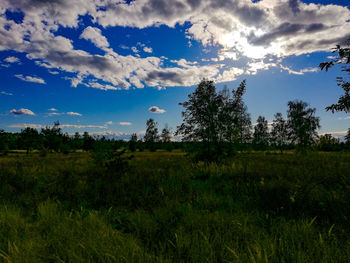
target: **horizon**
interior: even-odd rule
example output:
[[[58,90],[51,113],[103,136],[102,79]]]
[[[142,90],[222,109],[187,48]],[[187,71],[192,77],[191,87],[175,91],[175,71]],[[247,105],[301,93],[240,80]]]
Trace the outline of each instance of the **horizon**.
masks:
[[[286,117],[287,102],[298,99],[309,103],[321,120],[320,134],[330,133],[338,138],[344,136],[349,128],[350,116],[344,112],[327,112],[324,108],[336,102],[343,91],[336,83],[336,76],[344,76],[340,67],[331,68],[328,72],[320,71],[318,65],[334,56],[331,49],[350,38],[350,5],[349,1],[247,0],[214,1],[178,0],[168,7],[165,0],[120,1],[116,4],[94,1],[54,1],[49,3],[33,1],[4,1],[0,5],[0,76],[2,83],[0,90],[0,128],[8,132],[17,132],[26,127],[41,128],[59,121],[63,132],[70,134],[87,131],[91,134],[106,133],[118,135],[143,134],[147,119],[152,118],[159,123],[160,130],[167,124],[174,130],[182,121],[181,115],[182,107],[177,104],[185,101],[203,77],[213,80],[219,91],[226,85],[231,90],[236,88],[243,79],[247,79],[247,89],[244,100],[254,124],[260,114],[271,122],[275,113],[280,112]]]

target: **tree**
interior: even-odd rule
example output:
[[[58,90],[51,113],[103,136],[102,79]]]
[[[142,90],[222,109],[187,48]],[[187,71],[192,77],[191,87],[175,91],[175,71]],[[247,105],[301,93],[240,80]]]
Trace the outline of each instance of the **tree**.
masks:
[[[169,143],[171,140],[171,131],[167,124],[166,124],[161,133],[160,137],[162,142],[165,143]]]
[[[275,113],[275,118],[272,123],[272,128],[270,136],[271,143],[282,152],[284,147],[288,144],[288,130],[287,123],[284,119],[281,113]]]
[[[209,161],[215,161],[224,153],[223,146],[228,145],[232,146],[232,143],[244,142],[247,136],[250,132],[250,116],[246,112],[246,107],[242,101],[242,97],[245,91],[245,80],[241,83],[237,90],[232,91],[232,99],[229,95],[227,87],[221,92],[217,93],[213,81],[203,79],[198,85],[195,91],[188,95],[189,100],[178,104],[186,108],[182,113],[183,123],[177,127],[176,135],[182,136],[182,141],[191,142],[199,142],[197,152],[197,156]]]
[[[348,128],[347,135],[346,133],[344,140],[345,138],[345,143],[350,145],[350,128]]]
[[[259,149],[264,150],[268,146],[269,138],[268,123],[264,116],[259,116],[257,120],[257,123],[254,128],[253,140],[253,144]]]
[[[340,141],[339,139],[334,137],[330,134],[324,134],[319,137],[318,144],[317,146],[319,150],[324,151],[335,151],[340,149]]]
[[[26,149],[26,153],[29,154],[31,150],[33,150],[37,146],[39,139],[39,135],[37,130],[33,128],[27,127],[21,131],[20,139],[22,146]]]
[[[227,142],[231,150],[233,145],[240,146],[244,144],[249,142],[251,137],[251,120],[250,115],[247,111],[247,107],[243,101],[243,96],[245,92],[246,88],[246,82],[244,79],[237,88],[236,90],[232,89],[232,98],[229,97],[229,91],[225,88],[220,95],[223,102],[223,112],[219,116],[220,123],[222,132],[222,139]]]
[[[88,151],[93,149],[94,147],[94,142],[95,142],[94,138],[90,136],[88,132],[85,131],[83,134],[83,142],[82,146],[83,150]]]
[[[129,143],[129,149],[131,152],[135,152],[136,150],[137,138],[137,134],[135,133],[134,132],[131,136]]]
[[[314,143],[317,137],[317,131],[320,127],[319,121],[320,122],[319,118],[314,116],[316,111],[316,108],[308,108],[308,103],[301,101],[296,100],[294,101],[289,101],[288,104],[289,108],[287,114],[288,118],[287,123],[288,127],[289,139],[294,143],[298,145],[299,147],[304,148]]]
[[[144,138],[146,144],[149,150],[154,151],[155,151],[155,143],[158,142],[159,138],[158,131],[158,123],[156,122],[151,118],[148,121],[147,119],[146,126],[147,126],[146,131]]]
[[[218,150],[219,132],[220,128],[218,114],[219,116],[220,108],[222,102],[221,98],[217,95],[215,86],[213,81],[206,80],[202,80],[193,93],[188,95],[189,100],[179,104],[186,109],[182,112],[183,122],[180,126],[178,126],[176,134],[181,135],[183,141],[192,142],[201,141],[199,152],[203,154],[202,157],[208,160],[212,160],[216,155],[216,151]]]
[[[7,134],[4,130],[0,129],[0,154],[4,153],[5,154],[6,154],[9,148],[8,142],[8,138]]]
[[[330,67],[332,67],[337,64],[343,64],[342,71],[350,76],[350,38],[344,46],[338,45],[333,49],[333,53],[338,53],[336,57],[330,61],[320,63],[319,66],[321,70],[325,69],[326,73]],[[341,87],[344,91],[344,95],[343,95],[338,99],[338,103],[332,105],[325,108],[327,111],[330,110],[334,113],[334,111],[341,111],[350,112],[350,83],[349,79],[346,80],[342,77],[337,77],[337,85]]]
[[[47,127],[41,129],[41,133],[40,133],[44,138],[44,147],[49,148],[47,149],[53,150],[57,152],[62,149],[61,148],[63,143],[63,134],[61,130],[59,122],[57,120],[52,127],[46,126]]]

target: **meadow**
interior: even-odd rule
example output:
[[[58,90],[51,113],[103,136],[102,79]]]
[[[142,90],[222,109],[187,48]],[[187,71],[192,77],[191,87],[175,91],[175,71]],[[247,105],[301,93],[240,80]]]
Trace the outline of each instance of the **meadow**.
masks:
[[[190,158],[180,151],[168,151],[127,153],[110,156],[85,152],[64,153],[50,153],[44,156],[34,152],[30,154],[15,152],[0,157],[0,262],[228,262],[350,262],[350,154],[345,152],[332,153],[314,152],[301,153],[287,152],[283,154],[275,152],[243,152],[217,163],[192,162]]]

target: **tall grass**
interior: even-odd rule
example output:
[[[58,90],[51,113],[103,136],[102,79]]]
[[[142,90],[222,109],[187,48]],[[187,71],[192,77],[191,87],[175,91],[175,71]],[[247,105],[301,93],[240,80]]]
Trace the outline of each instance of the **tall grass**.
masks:
[[[145,152],[136,154],[132,160],[118,159],[97,162],[86,153],[79,153],[67,155],[49,154],[44,158],[37,155],[0,157],[0,262],[350,262],[349,216],[350,190],[350,155],[345,153],[313,153],[304,155],[292,154],[281,155],[255,152],[238,154],[234,159],[224,160],[219,164],[193,163],[181,153]]]

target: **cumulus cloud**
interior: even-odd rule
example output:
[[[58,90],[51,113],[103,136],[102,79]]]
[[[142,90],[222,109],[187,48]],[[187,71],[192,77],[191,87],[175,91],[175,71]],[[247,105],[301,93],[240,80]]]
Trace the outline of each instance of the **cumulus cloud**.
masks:
[[[1,95],[12,96],[13,94],[8,92],[2,91],[0,93]]]
[[[90,27],[85,28],[80,37],[81,38],[88,40],[89,40],[93,43],[98,47],[103,49],[109,47],[109,44],[106,38],[106,37],[103,36],[100,29],[98,28],[93,27],[89,26]]]
[[[28,109],[22,108],[19,109],[18,110],[16,109],[12,109],[10,112],[15,115],[32,115],[32,116],[36,114],[32,111]]]
[[[112,125],[114,123],[111,121],[109,121],[104,124],[106,125]]]
[[[68,112],[65,114],[69,115],[74,116],[82,116],[82,114],[75,112]]]
[[[42,84],[46,84],[44,80],[42,78],[29,76],[24,76],[21,74],[17,74],[14,76],[24,81],[28,82],[32,82]]]
[[[153,51],[154,50],[150,47],[145,47],[144,46],[143,51],[147,53],[152,53]]]
[[[147,110],[153,113],[162,114],[166,112],[164,109],[160,109],[160,108],[156,106],[152,106]]]
[[[292,55],[308,54],[317,51],[327,51],[349,37],[350,23],[345,22],[349,19],[350,12],[347,7],[335,5],[306,4],[298,0],[261,0],[254,3],[250,0],[174,0],[170,6],[168,0],[141,0],[128,2],[121,0],[114,3],[110,1],[78,0],[74,1],[62,0],[45,1],[27,0],[5,0],[0,2],[0,24],[5,26],[0,28],[0,50],[13,50],[25,53],[28,59],[35,60],[37,64],[52,71],[56,69],[74,74],[71,80],[72,86],[83,85],[90,87],[107,90],[134,87],[141,88],[146,85],[154,87],[175,86],[190,86],[196,84],[203,76],[220,82],[234,80],[241,72],[210,63],[228,60],[248,59],[249,64],[243,73],[254,74],[259,70],[270,68],[258,64],[257,60],[262,60],[270,56],[280,58]],[[161,58],[153,57],[142,58],[137,56],[139,51],[135,45],[132,49],[136,53],[126,56],[122,56],[111,49],[107,40],[100,28],[117,26],[141,28],[163,25],[173,27],[177,24],[183,25],[186,21],[190,24],[185,33],[190,42],[199,41],[207,48],[214,46],[219,49],[217,61],[211,61],[206,65],[177,64],[173,67],[164,67]],[[73,48],[72,40],[57,34],[59,26],[77,28],[80,17],[88,14],[99,28],[89,26],[81,33],[81,38],[88,40],[105,51],[105,55],[95,55]],[[5,18],[5,10],[20,10],[25,14],[21,24]],[[44,80],[36,77],[19,75],[19,79],[45,84]],[[143,45],[139,45],[140,50],[147,52],[152,50]],[[99,81],[90,83],[86,79],[92,76]]]
[[[4,59],[4,61],[8,63],[19,63],[20,61],[17,57],[11,56]]]
[[[119,125],[124,126],[129,126],[133,124],[130,122],[119,122]]]
[[[57,109],[55,108],[52,108],[48,109],[48,111],[57,111]]]

